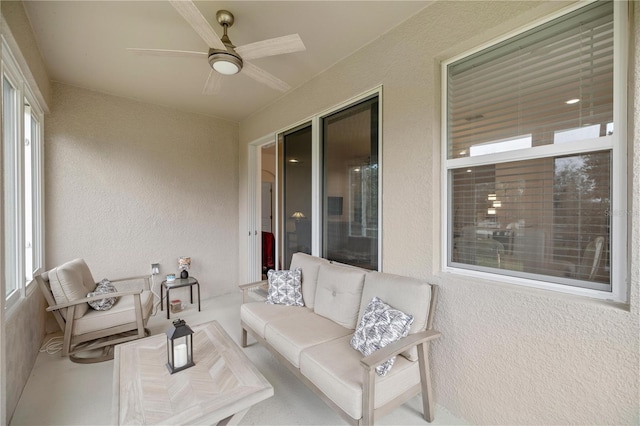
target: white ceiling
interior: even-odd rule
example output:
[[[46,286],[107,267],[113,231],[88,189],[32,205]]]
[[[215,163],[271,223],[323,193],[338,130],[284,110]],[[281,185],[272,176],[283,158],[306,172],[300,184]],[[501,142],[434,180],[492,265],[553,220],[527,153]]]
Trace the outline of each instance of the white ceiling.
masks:
[[[127,47],[185,50],[208,52],[208,46],[167,1],[61,1],[24,1],[25,6],[50,77],[54,81],[207,115],[238,121],[284,95],[242,74],[223,77],[221,91],[215,95],[202,95],[202,89],[210,70],[206,58],[142,56],[126,51]],[[429,1],[196,1],[196,5],[218,34],[222,36],[222,29],[215,20],[216,10],[227,9],[235,15],[235,23],[228,32],[231,41],[238,46],[269,38],[298,33],[306,46],[306,51],[252,60],[251,62],[286,82],[293,88],[298,87],[407,19],[428,5]]]

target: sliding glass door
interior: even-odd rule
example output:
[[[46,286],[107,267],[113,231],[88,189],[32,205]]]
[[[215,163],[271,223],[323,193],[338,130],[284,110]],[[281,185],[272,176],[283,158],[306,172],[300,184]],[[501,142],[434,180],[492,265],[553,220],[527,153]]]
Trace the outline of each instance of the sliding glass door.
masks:
[[[297,252],[303,252],[331,260],[372,270],[378,270],[380,265],[380,180],[380,101],[381,91],[380,87],[362,96],[359,100],[338,106],[324,113],[316,115],[304,124],[278,133],[276,147],[276,196],[276,269],[286,269],[290,267],[292,255]]]
[[[322,227],[323,231],[322,246],[322,257],[352,265],[374,270],[378,269],[379,225],[378,209],[379,193],[379,163],[378,159],[379,137],[379,97],[375,96],[321,118],[323,162],[323,181],[322,202],[323,208]]]
[[[279,227],[280,232],[279,257],[283,269],[289,269],[292,254],[296,252],[312,253],[312,237],[311,224],[313,219],[312,210],[312,139],[311,124],[305,124],[289,131],[282,133],[278,136],[278,161]]]

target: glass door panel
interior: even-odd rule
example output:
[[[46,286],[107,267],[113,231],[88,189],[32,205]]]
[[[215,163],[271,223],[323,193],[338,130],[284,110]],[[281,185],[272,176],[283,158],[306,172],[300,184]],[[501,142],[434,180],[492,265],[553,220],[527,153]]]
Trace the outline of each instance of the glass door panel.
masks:
[[[378,231],[379,227],[378,206],[378,187],[379,177],[378,150],[379,142],[378,127],[379,99],[375,96],[366,100],[330,115],[322,119],[323,177],[323,237],[322,241],[323,257],[352,265],[374,270],[378,269]]]
[[[310,124],[306,124],[297,128],[278,135],[278,157],[279,227],[280,233],[279,258],[282,269],[289,269],[292,253],[301,252],[311,254],[312,191],[312,133]]]

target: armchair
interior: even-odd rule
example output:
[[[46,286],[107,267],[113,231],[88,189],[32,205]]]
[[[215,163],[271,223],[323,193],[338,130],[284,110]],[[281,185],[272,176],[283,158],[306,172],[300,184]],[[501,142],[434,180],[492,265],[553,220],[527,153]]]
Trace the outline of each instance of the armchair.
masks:
[[[149,288],[149,276],[143,276],[111,280],[118,292],[101,295],[86,297],[88,293],[94,291],[96,284],[86,263],[81,259],[75,259],[35,277],[48,305],[47,311],[52,312],[58,324],[64,333],[62,349],[62,356],[68,356],[72,362],[91,363],[113,359],[113,345],[144,337],[148,334],[145,328],[153,307],[153,295]],[[90,308],[88,302],[105,298],[116,296],[117,300],[111,309],[102,311]],[[143,288],[134,290],[124,282],[143,281]],[[76,356],[82,352],[93,351],[97,349],[102,349],[99,356]]]

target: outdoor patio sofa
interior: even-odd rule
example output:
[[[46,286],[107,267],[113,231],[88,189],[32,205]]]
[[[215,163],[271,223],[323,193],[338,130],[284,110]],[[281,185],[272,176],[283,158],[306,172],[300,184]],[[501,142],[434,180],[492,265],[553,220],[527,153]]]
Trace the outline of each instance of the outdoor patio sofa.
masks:
[[[289,272],[301,269],[301,289],[303,306],[267,303],[263,300],[255,300],[256,289],[270,290],[268,281],[239,285],[244,294],[241,309],[242,345],[246,348],[248,334],[265,346],[304,383],[352,425],[373,424],[375,419],[398,407],[416,395],[422,393],[423,416],[429,422],[433,421],[434,410],[429,363],[429,343],[441,335],[432,328],[437,296],[437,286],[417,279],[355,268],[302,253],[294,253]],[[370,316],[374,296],[392,309],[388,312],[399,312],[413,317],[408,334],[366,356],[352,347],[353,335],[363,331],[363,315]],[[375,370],[396,354],[395,361],[386,375],[379,375]],[[376,334],[376,327],[367,329],[365,334]]]

